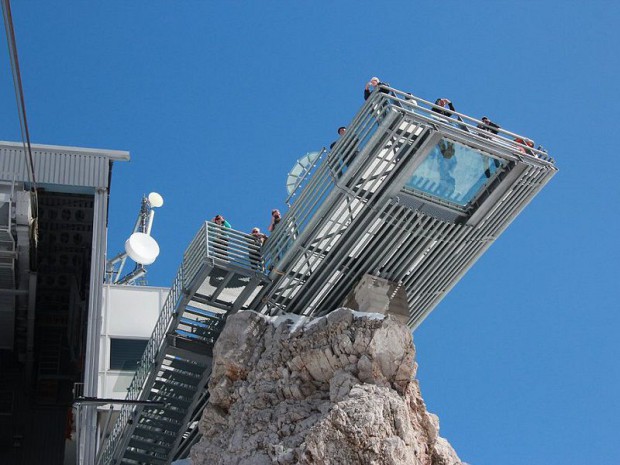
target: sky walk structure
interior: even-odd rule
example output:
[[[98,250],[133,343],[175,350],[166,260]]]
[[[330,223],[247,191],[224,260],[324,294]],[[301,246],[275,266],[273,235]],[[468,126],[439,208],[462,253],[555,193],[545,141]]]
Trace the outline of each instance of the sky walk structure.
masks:
[[[528,139],[500,129],[493,133],[479,121],[459,113],[442,115],[432,103],[393,88],[380,88],[370,96],[331,151],[323,150],[301,178],[288,200],[290,207],[262,249],[249,235],[206,222],[186,250],[176,278],[128,392],[129,403],[123,406],[116,424],[102,436],[96,464],[167,464],[186,455],[198,438],[197,421],[209,395],[207,385],[212,365],[212,348],[228,314],[249,308],[272,316],[286,312],[312,316],[324,315],[350,300],[353,287],[366,276],[389,283],[405,297],[408,325],[414,330],[557,171],[554,160],[544,152],[523,143]]]

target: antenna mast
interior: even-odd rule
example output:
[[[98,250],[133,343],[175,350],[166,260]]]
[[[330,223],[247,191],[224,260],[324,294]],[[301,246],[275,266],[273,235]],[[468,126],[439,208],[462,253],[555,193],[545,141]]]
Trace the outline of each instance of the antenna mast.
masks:
[[[160,251],[158,244],[151,236],[151,232],[155,213],[154,209],[163,206],[164,201],[161,195],[153,191],[147,196],[143,196],[139,213],[132,233],[125,243],[125,250],[106,262],[106,275],[105,282],[111,284],[146,285],[145,275],[147,271],[146,267],[155,261]],[[123,276],[123,271],[127,258],[131,258],[136,264],[132,271]]]

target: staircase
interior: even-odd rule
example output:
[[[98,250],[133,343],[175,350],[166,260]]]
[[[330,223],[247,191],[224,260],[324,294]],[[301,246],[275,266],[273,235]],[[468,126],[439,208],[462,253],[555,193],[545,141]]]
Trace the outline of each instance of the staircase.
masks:
[[[207,222],[199,231],[184,254],[184,259],[128,392],[127,399],[158,402],[157,406],[123,406],[116,423],[104,440],[97,460],[97,464],[142,464],[167,465],[176,457],[185,454],[197,439],[197,421],[208,398],[207,384],[212,368],[212,348],[224,324],[227,315],[245,308],[268,281],[260,262],[255,257],[260,256],[260,248],[250,235]]]

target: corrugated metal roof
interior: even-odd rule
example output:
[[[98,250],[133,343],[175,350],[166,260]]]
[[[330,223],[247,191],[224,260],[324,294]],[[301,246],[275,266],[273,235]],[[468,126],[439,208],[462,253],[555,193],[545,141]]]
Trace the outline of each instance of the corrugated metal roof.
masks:
[[[103,188],[108,187],[110,162],[117,161],[126,161],[130,159],[129,152],[100,149],[93,149],[32,144],[32,151],[37,184],[49,184]],[[9,179],[22,182],[29,182],[30,178],[27,168],[25,151],[21,143],[0,141],[0,179]]]

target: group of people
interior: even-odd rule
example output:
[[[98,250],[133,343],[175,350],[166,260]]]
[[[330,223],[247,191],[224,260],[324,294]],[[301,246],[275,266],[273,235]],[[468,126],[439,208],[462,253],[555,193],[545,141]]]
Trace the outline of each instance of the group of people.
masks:
[[[458,127],[467,132],[471,131],[464,123],[461,117],[457,114],[453,103],[448,98],[439,98],[434,101],[434,107],[430,110],[444,117],[448,118],[455,117],[459,122]],[[376,76],[370,79],[366,84],[364,90],[364,100],[367,100],[375,89],[378,88],[380,92],[390,94],[391,92],[386,88],[391,86],[387,83],[383,82]],[[483,116],[480,123],[476,127],[482,131],[477,134],[485,138],[490,138],[484,133],[489,133],[496,135],[501,126],[490,120],[487,116]],[[518,144],[518,149],[523,153],[533,155],[532,149],[535,144],[532,140],[525,138],[518,137],[513,140]],[[540,145],[536,150],[545,151]]]
[[[444,97],[435,100],[434,104],[431,111],[437,113],[440,117],[449,118],[455,117],[458,121],[458,127],[469,133],[470,129],[456,111],[454,106],[451,100]],[[487,139],[493,137],[490,135],[497,135],[502,126],[490,120],[487,116],[483,116],[480,123],[476,127],[479,131],[476,133],[480,136]],[[366,101],[375,89],[382,93],[394,95],[389,89],[390,85],[382,81],[376,76],[370,79],[365,85],[363,95]],[[518,137],[514,139],[523,153],[530,154],[534,154],[531,150],[534,146],[534,142],[530,139]],[[267,234],[262,233],[259,227],[253,227],[250,234],[259,246],[264,245],[268,238]],[[281,220],[281,215],[279,209],[273,209],[271,213],[271,221],[268,227],[268,232],[273,232]],[[213,222],[225,228],[231,228],[231,224],[221,215],[217,215],[213,218]],[[337,130],[338,136],[343,137],[347,130],[347,126],[340,126]],[[447,159],[452,158],[453,152],[446,151],[442,150],[442,154]],[[417,105],[417,103],[412,95],[410,93],[406,99]],[[334,147],[338,141],[338,139],[330,144],[330,150]],[[484,175],[491,176],[488,167]],[[539,145],[538,150],[545,151]]]
[[[254,239],[259,246],[262,246],[266,241],[268,237],[266,234],[262,233],[259,227],[255,227],[251,230],[250,234]],[[268,232],[273,232],[281,220],[281,212],[277,209],[273,209],[271,213],[271,221],[268,227]],[[212,221],[216,224],[224,228],[230,229],[232,228],[231,224],[221,215],[219,214],[214,217]]]
[[[258,248],[250,248],[249,252],[249,258],[251,267],[256,270],[260,268],[261,258],[260,250],[269,237],[261,231],[259,227],[253,227],[250,233]],[[225,232],[220,231],[214,241],[217,250],[228,260],[228,256],[229,240]],[[271,221],[268,227],[268,232],[273,232],[281,221],[281,212],[277,209],[273,209],[271,213]],[[216,224],[222,228],[227,229],[232,229],[231,224],[225,219],[223,215],[218,214],[211,220]]]

